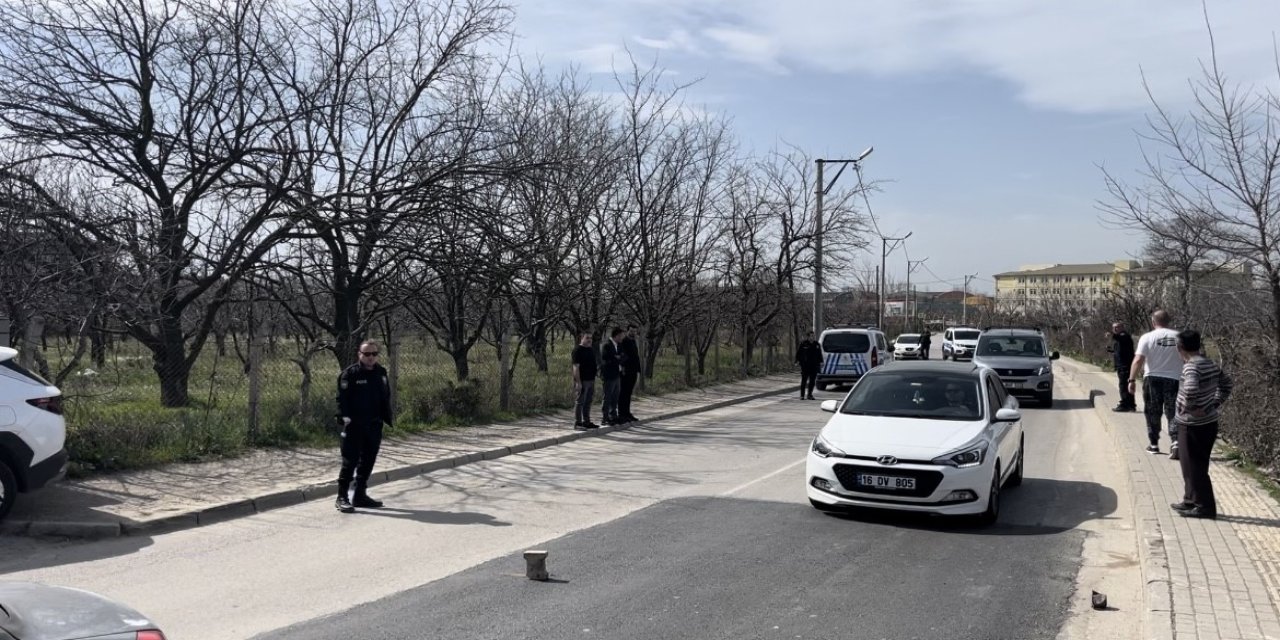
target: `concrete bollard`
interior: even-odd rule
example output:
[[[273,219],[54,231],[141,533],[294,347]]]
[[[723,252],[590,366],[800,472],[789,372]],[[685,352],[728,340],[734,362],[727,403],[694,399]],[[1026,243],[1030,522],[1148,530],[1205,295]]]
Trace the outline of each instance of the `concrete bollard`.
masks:
[[[548,552],[544,550],[531,550],[523,552],[527,565],[526,575],[530,580],[545,581],[549,580],[549,574],[546,567],[546,561]]]

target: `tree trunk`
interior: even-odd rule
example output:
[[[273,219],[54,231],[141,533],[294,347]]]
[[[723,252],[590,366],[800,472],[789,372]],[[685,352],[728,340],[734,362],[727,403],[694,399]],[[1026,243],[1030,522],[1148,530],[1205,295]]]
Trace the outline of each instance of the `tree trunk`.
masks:
[[[526,350],[534,361],[538,372],[546,374],[549,370],[548,351],[547,347],[548,341],[548,332],[546,328],[546,323],[540,323],[530,332],[527,339]]]
[[[457,346],[449,352],[452,358],[453,358],[457,380],[460,382],[466,381],[469,377],[470,372],[468,359],[469,347],[464,346]]]
[[[646,351],[645,355],[646,365],[643,373],[646,379],[652,379],[655,373],[656,360],[659,354],[662,344],[665,332],[660,332],[651,336],[646,346]]]

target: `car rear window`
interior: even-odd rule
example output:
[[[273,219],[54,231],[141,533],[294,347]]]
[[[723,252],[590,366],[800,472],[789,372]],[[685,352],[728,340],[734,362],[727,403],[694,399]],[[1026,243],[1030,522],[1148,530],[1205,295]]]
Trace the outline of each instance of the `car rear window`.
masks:
[[[46,386],[50,386],[52,384],[39,375],[23,367],[12,359],[0,361],[0,367],[13,371],[35,383]]]
[[[822,341],[822,348],[825,353],[864,353],[869,351],[871,344],[868,336],[863,333],[836,333],[825,336]]]
[[[981,332],[974,330],[968,331],[955,331],[953,335],[955,340],[975,340],[979,338]]]

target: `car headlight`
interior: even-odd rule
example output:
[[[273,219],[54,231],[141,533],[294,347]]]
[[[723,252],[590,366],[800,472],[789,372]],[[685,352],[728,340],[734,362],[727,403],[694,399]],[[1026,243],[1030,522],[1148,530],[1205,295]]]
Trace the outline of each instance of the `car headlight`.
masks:
[[[1052,366],[1046,365],[1037,369],[1037,376],[1041,376],[1049,374],[1052,370]]]
[[[828,442],[819,434],[813,441],[811,448],[812,452],[822,458],[833,457],[846,457],[845,453]]]
[[[950,466],[958,468],[968,468],[981,465],[985,459],[985,456],[988,450],[988,443],[984,441],[975,445],[967,446],[959,451],[942,456],[931,461],[932,464]]]

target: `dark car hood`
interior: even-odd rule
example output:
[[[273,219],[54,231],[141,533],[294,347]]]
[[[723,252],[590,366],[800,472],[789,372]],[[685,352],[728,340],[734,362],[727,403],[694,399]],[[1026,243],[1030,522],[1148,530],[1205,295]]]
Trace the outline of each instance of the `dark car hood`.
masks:
[[[0,628],[21,640],[79,640],[157,628],[152,622],[134,610],[101,596],[82,590],[20,582],[0,582],[0,606],[9,614],[0,613]]]

